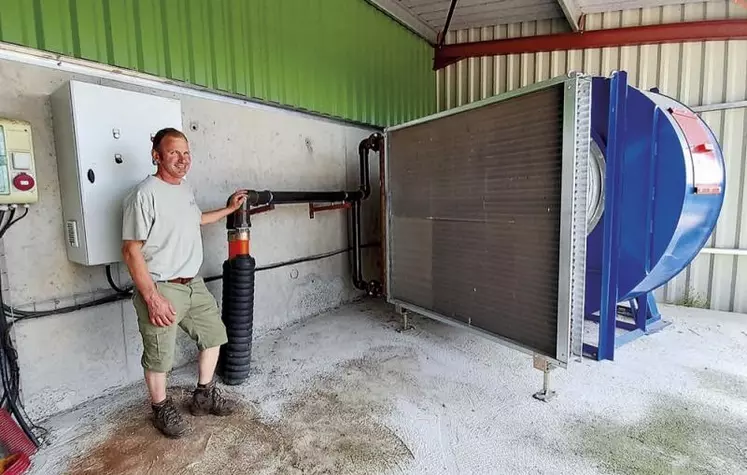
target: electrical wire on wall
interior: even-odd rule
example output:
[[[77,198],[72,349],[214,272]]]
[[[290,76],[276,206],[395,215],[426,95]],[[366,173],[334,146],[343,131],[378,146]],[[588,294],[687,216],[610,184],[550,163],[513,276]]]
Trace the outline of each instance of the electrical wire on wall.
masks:
[[[14,346],[11,335],[11,325],[8,321],[5,310],[6,306],[3,299],[2,284],[0,280],[0,305],[4,311],[0,313],[0,375],[3,387],[3,395],[0,405],[12,414],[24,432],[36,447],[40,446],[39,436],[33,430],[37,430],[43,438],[47,433],[46,429],[33,424],[20,401],[20,371],[18,363],[18,354]],[[16,208],[14,207],[9,210],[0,208],[0,241],[10,228],[19,221],[28,215],[29,208],[25,208],[24,213],[15,218]]]
[[[11,307],[6,304],[2,303],[2,307],[6,320],[9,319],[9,327],[19,321],[40,318],[48,316],[64,314],[111,303],[131,299],[134,288],[131,284],[123,288],[119,286],[114,282],[111,265],[106,265],[106,276],[108,284],[115,292],[109,295],[83,303],[46,310],[23,310]],[[352,246],[342,249],[269,264],[257,267],[256,272],[265,271],[302,263],[315,261],[331,257],[352,251]],[[222,275],[215,275],[204,278],[207,283],[223,279]],[[379,247],[381,243],[375,242],[362,245],[361,248],[372,248]]]

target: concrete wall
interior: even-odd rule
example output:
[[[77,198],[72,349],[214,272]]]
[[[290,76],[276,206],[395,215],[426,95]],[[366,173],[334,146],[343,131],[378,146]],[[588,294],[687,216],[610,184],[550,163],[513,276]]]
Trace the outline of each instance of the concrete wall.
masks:
[[[145,88],[51,68],[2,60],[0,66],[0,116],[31,121],[41,199],[19,223],[4,237],[5,271],[2,284],[8,283],[11,292],[4,295],[17,308],[52,308],[85,301],[108,290],[104,267],[87,268],[70,262],[66,257],[49,94],[72,78],[178,98],[182,101],[184,127],[191,141],[194,161],[190,179],[197,191],[198,204],[205,210],[223,206],[228,195],[236,188],[334,190],[357,186],[358,167],[357,144],[373,131],[296,113]],[[139,363],[141,344],[131,303],[126,301],[76,312],[16,323],[15,338],[20,360],[23,397],[31,416],[38,417],[64,410],[116,387],[142,379]],[[350,284],[348,254],[258,273],[256,281],[255,338],[355,298],[357,294]],[[347,213],[340,210],[320,213],[311,221],[306,205],[280,207],[253,220],[252,248],[259,265],[345,248],[347,244]],[[224,222],[203,229],[205,255],[202,275],[219,275],[226,251]],[[372,198],[365,205],[363,242],[378,241],[378,158],[374,153],[371,174],[374,178]],[[195,357],[194,346],[182,332],[177,361],[182,365]],[[376,274],[375,251],[365,251],[367,276]],[[120,264],[117,276],[123,285],[129,281],[125,266]],[[220,303],[221,281],[209,285]]]

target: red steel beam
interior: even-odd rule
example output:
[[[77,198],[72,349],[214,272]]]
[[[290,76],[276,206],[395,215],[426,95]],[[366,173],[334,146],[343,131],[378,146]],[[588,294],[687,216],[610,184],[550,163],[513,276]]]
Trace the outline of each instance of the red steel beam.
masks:
[[[714,20],[619,28],[515,38],[445,45],[435,49],[434,71],[466,58],[485,56],[570,50],[650,44],[671,43],[716,40],[747,39],[747,20]]]

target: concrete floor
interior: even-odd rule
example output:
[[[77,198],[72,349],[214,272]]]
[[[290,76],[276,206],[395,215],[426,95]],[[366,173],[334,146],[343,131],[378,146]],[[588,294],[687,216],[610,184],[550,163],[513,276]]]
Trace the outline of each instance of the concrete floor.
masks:
[[[530,357],[459,329],[426,319],[414,318],[415,329],[400,334],[392,308],[376,303],[361,303],[334,311],[256,341],[254,374],[244,386],[226,389],[246,401],[241,413],[226,419],[190,419],[194,429],[190,436],[178,441],[165,440],[150,425],[142,387],[132,387],[44,422],[51,431],[50,445],[37,455],[32,474],[158,474],[333,473],[484,474],[709,473],[728,474],[747,473],[747,367],[742,360],[747,352],[747,316],[670,307],[661,308],[671,326],[618,349],[616,362],[581,361],[551,375],[558,396],[547,404],[530,397],[541,387],[541,373],[533,369]],[[183,400],[194,381],[194,367],[177,370],[171,379],[174,395]]]

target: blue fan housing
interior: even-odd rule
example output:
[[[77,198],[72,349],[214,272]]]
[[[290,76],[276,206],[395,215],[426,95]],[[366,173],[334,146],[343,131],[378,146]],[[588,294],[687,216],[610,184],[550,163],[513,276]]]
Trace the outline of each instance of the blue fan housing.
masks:
[[[702,119],[684,105],[664,95],[627,86],[626,130],[623,140],[625,149],[621,164],[622,184],[620,199],[615,205],[621,220],[619,252],[613,252],[613,259],[617,259],[619,302],[633,299],[665,284],[687,267],[705,245],[714,229],[723,204],[725,185],[724,158],[715,136]],[[587,238],[587,274],[585,310],[587,315],[600,310],[601,292],[603,217],[594,226]],[[606,148],[610,99],[610,79],[598,77],[592,81],[592,138],[603,152]]]

